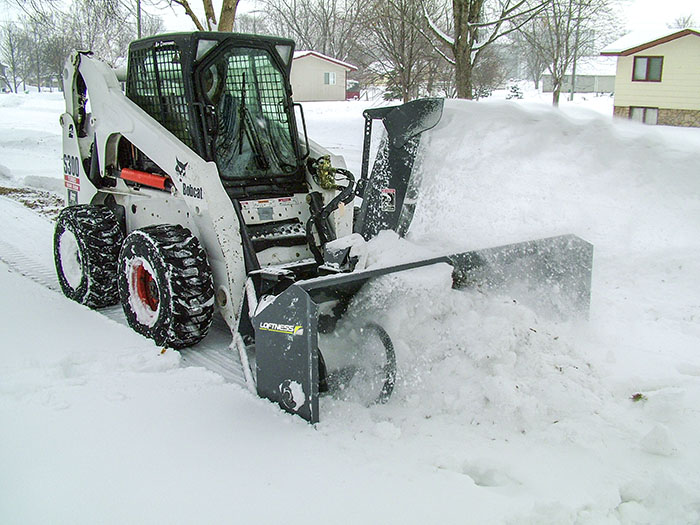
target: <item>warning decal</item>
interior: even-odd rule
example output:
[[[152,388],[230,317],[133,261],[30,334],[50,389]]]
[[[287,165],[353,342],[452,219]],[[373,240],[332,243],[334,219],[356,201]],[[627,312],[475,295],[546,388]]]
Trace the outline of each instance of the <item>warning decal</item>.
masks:
[[[392,212],[396,211],[396,190],[392,188],[385,188],[381,190],[382,204],[382,211],[387,212]]]

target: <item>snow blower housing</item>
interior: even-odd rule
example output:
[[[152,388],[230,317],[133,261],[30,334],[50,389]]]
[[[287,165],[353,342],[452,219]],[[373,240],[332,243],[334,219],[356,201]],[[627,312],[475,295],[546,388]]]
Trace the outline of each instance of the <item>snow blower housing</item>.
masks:
[[[453,266],[453,287],[501,288],[514,280],[550,289],[551,307],[587,312],[590,292],[592,245],[571,235],[445,256],[383,268],[359,269],[347,243],[332,242],[358,232],[366,241],[387,228],[404,235],[410,226],[417,189],[411,184],[414,161],[422,136],[439,123],[443,110],[442,99],[425,99],[400,106],[367,110],[361,175],[357,183],[340,158],[307,139],[302,108],[293,102],[289,80],[294,44],[288,39],[226,33],[199,32],[156,36],[131,43],[125,95],[113,70],[87,52],[74,52],[66,63],[63,77],[67,111],[62,115],[64,174],[69,206],[60,214],[53,240],[59,282],[67,297],[96,308],[120,302],[131,327],[160,345],[182,348],[195,345],[206,336],[216,310],[230,327],[234,342],[227,357],[240,360],[249,385],[259,394],[311,422],[319,421],[319,394],[362,376],[367,400],[383,402],[392,394],[397,362],[389,334],[373,322],[361,328],[362,339],[345,353],[319,347],[319,334],[332,333],[354,294],[369,280],[382,275],[440,263]],[[372,125],[378,118],[387,130],[371,171],[369,166]],[[355,218],[352,203],[357,195],[363,202]]]

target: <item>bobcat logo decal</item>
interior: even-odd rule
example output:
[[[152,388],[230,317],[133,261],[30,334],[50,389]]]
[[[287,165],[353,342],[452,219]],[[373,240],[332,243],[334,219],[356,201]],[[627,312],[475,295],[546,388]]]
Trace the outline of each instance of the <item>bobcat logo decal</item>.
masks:
[[[186,173],[186,169],[188,165],[188,163],[183,163],[176,158],[176,166],[175,170],[179,177],[184,177]]]
[[[193,186],[189,184],[183,182],[182,187],[182,194],[186,196],[202,199],[203,197],[203,188]],[[181,182],[183,177],[185,177],[188,163],[184,163],[180,161],[176,157],[176,166],[175,170],[179,177]]]

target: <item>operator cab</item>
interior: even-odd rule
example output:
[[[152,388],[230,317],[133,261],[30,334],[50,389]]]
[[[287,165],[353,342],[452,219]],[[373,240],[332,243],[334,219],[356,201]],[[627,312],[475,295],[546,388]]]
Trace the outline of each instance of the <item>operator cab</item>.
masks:
[[[129,49],[126,95],[206,160],[216,162],[224,186],[232,199],[264,198],[306,192],[304,161],[309,148],[300,144],[289,80],[294,44],[292,40],[274,37],[214,32],[197,32],[157,36],[133,42]]]

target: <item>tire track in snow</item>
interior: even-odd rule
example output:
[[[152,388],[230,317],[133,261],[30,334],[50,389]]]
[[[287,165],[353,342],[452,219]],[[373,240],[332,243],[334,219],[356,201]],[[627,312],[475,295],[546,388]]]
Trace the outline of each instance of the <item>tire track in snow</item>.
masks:
[[[29,250],[25,250],[20,239],[38,240],[41,246],[41,236],[47,241],[51,238],[53,223],[41,217],[35,212],[7,198],[0,198],[0,213],[5,227],[18,233],[11,242],[4,238],[0,238],[0,260],[17,273],[54,292],[62,294],[54,269],[47,254],[42,252],[41,257]],[[245,380],[237,352],[229,348],[232,337],[229,329],[222,317],[216,313],[210,332],[203,341],[191,348],[180,350],[182,367],[197,366],[203,367],[222,376],[226,382],[233,383],[245,386]],[[127,326],[127,322],[120,305],[96,310],[106,317],[120,324]],[[45,250],[51,252],[51,244]],[[39,231],[30,229],[36,227]]]
[[[9,266],[15,272],[39,284],[44,287],[56,292],[60,292],[60,288],[53,268],[46,268],[46,266],[30,258],[10,244],[0,238],[0,260]]]

